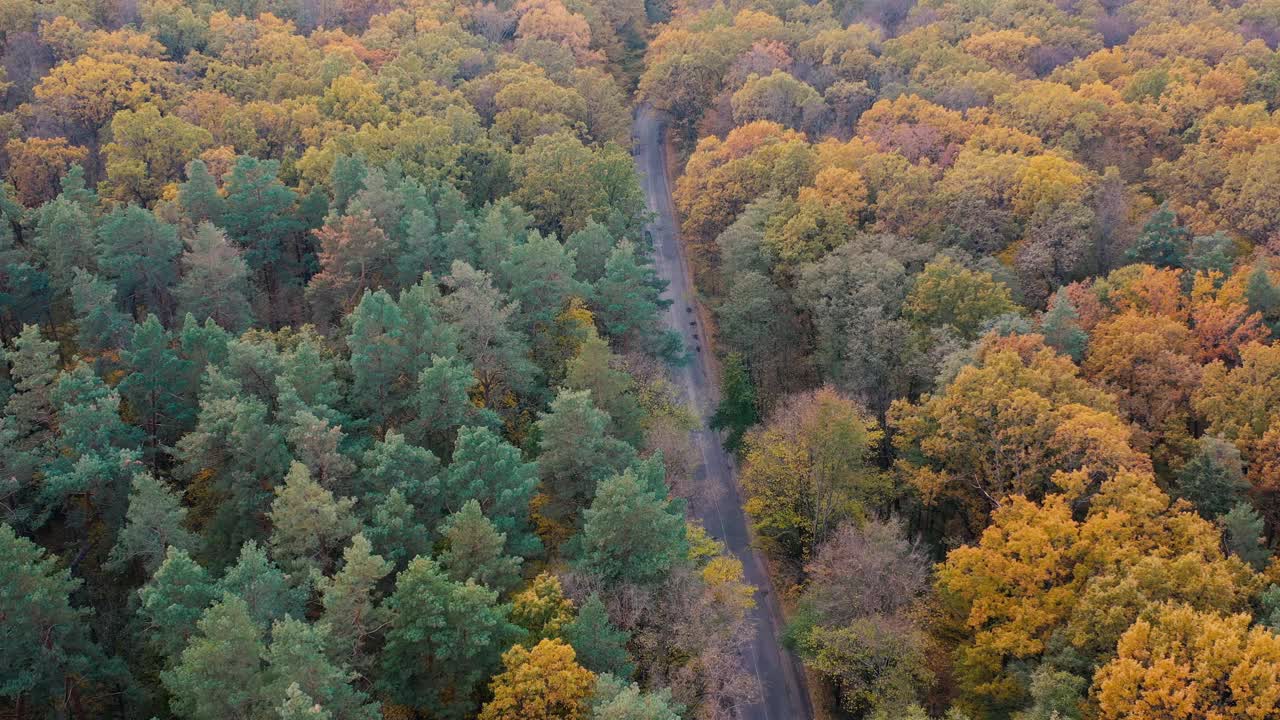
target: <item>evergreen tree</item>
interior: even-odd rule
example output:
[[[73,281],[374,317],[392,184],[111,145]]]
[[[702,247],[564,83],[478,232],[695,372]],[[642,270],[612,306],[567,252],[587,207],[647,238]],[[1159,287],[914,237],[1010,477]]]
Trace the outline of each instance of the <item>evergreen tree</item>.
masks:
[[[182,392],[189,372],[188,361],[182,359],[172,345],[172,339],[154,315],[148,315],[146,320],[134,328],[128,348],[121,356],[128,373],[118,386],[120,394],[128,404],[131,414],[144,433],[146,455],[153,467],[157,467],[162,454],[195,425],[196,409]]]
[[[232,332],[238,332],[252,325],[253,314],[248,297],[250,292],[249,270],[240,250],[229,242],[225,234],[209,222],[200,222],[181,257],[182,277],[174,290],[178,314],[183,315],[190,314],[200,321],[211,319],[220,326]]]
[[[5,418],[13,434],[16,447],[25,451],[40,451],[48,447],[53,440],[55,413],[52,397],[53,389],[59,373],[56,343],[43,338],[37,325],[26,325],[14,342],[14,346],[6,351],[5,356],[9,363],[9,376],[13,384],[13,392],[9,396],[4,409]]]
[[[1257,571],[1265,569],[1273,554],[1265,543],[1265,523],[1249,503],[1242,501],[1237,503],[1219,519],[1224,531],[1227,550],[1248,563]]]
[[[335,214],[345,214],[350,200],[365,187],[365,180],[369,173],[368,168],[362,157],[355,155],[344,155],[335,157],[330,173],[329,182],[333,196],[331,208]]]
[[[96,352],[119,349],[134,324],[129,316],[118,309],[115,286],[82,268],[76,268],[70,291],[77,325],[77,343],[82,351]]]
[[[741,447],[743,438],[747,430],[759,422],[755,390],[751,382],[750,375],[739,354],[733,353],[728,355],[722,368],[721,393],[720,403],[710,422],[711,428],[718,431],[727,430],[724,442],[725,449],[734,453]]]
[[[616,242],[606,227],[592,220],[585,227],[570,235],[565,243],[566,249],[574,255],[576,268],[575,276],[578,280],[594,285],[604,276],[607,263],[614,249]]]
[[[346,438],[340,427],[333,426],[329,421],[318,417],[309,410],[302,409],[295,412],[292,419],[292,425],[286,433],[286,438],[293,449],[293,456],[306,467],[313,478],[324,488],[333,492],[349,490],[350,481],[356,470],[356,465],[342,452],[341,448]]]
[[[405,373],[413,366],[413,357],[406,344],[409,331],[401,309],[384,290],[366,293],[347,319],[350,329],[346,342],[351,351],[350,362],[352,377],[351,397],[356,409],[376,428],[382,428],[403,415]]]
[[[58,294],[67,292],[72,286],[75,270],[81,268],[91,271],[97,270],[98,247],[91,219],[80,205],[66,198],[60,197],[40,207],[34,239],[35,250],[49,276],[50,287]]]
[[[182,652],[174,669],[161,673],[161,681],[170,695],[171,708],[177,716],[193,720],[225,720],[229,718],[251,718],[264,716],[270,706],[264,702],[261,660],[264,652],[261,629],[252,621],[244,601],[232,595],[227,595],[207,610],[197,624],[198,632]]]
[[[518,305],[508,301],[501,291],[493,286],[490,275],[461,262],[455,262],[445,282],[452,290],[438,301],[442,317],[457,331],[459,351],[473,366],[485,407],[501,407],[507,404],[506,396],[510,393],[518,395],[529,394],[536,387],[537,369],[528,359],[530,351],[527,337],[515,327]]]
[[[278,707],[276,712],[281,720],[333,720],[333,715],[316,702],[309,696],[302,692],[299,684],[295,682],[288,687],[284,699]]]
[[[1232,509],[1243,496],[1249,485],[1244,478],[1242,459],[1239,450],[1231,443],[1219,437],[1207,435],[1199,439],[1197,452],[1177,473],[1177,491],[1179,495],[1191,501],[1201,515],[1209,520],[1218,517]]]
[[[292,464],[283,486],[277,488],[269,515],[272,525],[270,544],[273,556],[285,571],[300,577],[305,577],[314,572],[325,574],[332,564],[334,554],[359,528],[353,510],[355,502],[352,498],[337,498],[313,478],[305,465],[296,461]]]
[[[429,558],[417,557],[397,577],[395,590],[386,603],[392,615],[381,657],[379,686],[396,703],[428,709],[435,715],[448,720],[461,719],[476,710],[481,689],[499,665],[501,653],[520,635],[518,629],[507,621],[507,607],[497,604],[497,593],[472,583],[461,584],[448,579],[436,563]]]
[[[173,317],[174,307],[171,291],[178,277],[177,259],[183,249],[175,227],[163,222],[152,213],[140,207],[131,205],[115,210],[104,218],[98,228],[101,251],[100,267],[104,276],[116,285],[119,301],[137,318],[143,310],[154,313],[167,321]]]
[[[333,641],[328,624],[309,625],[301,620],[287,617],[274,623],[271,633],[271,644],[265,655],[268,666],[267,677],[263,689],[264,705],[270,706],[288,696],[290,688],[296,687],[337,720],[378,720],[381,716],[378,705],[370,701],[366,694],[353,688],[351,683],[358,676],[342,665],[334,663],[326,651]]]
[[[1191,232],[1177,223],[1177,216],[1164,204],[1150,216],[1137,239],[1128,251],[1129,261],[1146,263],[1161,267],[1181,267],[1191,242]]]
[[[558,370],[554,365],[556,357],[555,336],[550,330],[555,324],[557,316],[567,305],[571,297],[585,295],[588,288],[575,279],[576,270],[573,255],[553,236],[543,236],[534,231],[526,242],[513,248],[501,263],[498,275],[502,289],[518,309],[513,318],[514,326],[531,338],[532,356],[547,376],[554,376]]]
[[[4,639],[0,660],[0,697],[12,706],[30,708],[33,715],[53,716],[67,712],[61,702],[87,679],[103,679],[111,668],[91,639],[87,622],[91,611],[71,606],[70,599],[82,582],[72,577],[70,571],[59,567],[58,559],[47,555],[41,547],[18,535],[7,525],[0,525],[0,634]]]
[[[200,539],[184,527],[188,509],[181,505],[181,493],[172,489],[149,473],[134,474],[125,525],[119,534],[109,556],[107,567],[120,569],[137,560],[148,575],[152,575],[164,560],[170,546],[188,552],[195,551]]]
[[[463,582],[470,579],[501,593],[506,593],[519,582],[522,559],[504,554],[506,539],[483,514],[477,501],[473,499],[467,502],[461,510],[446,519],[443,534],[448,546],[440,558],[441,565],[453,580]]]
[[[589,670],[601,674],[607,673],[620,678],[630,678],[635,670],[626,648],[629,637],[627,633],[614,627],[610,620],[604,604],[594,592],[581,606],[576,617],[564,627],[563,638],[574,647],[580,663]]]
[[[226,203],[219,193],[216,180],[209,171],[207,166],[202,160],[196,159],[187,164],[186,169],[187,180],[179,186],[178,201],[188,221],[194,225],[208,224],[213,225],[220,223],[226,210]]]
[[[414,398],[416,418],[412,425],[413,432],[422,443],[447,455],[451,450],[458,428],[464,425],[496,426],[499,420],[491,410],[478,408],[471,400],[469,392],[477,383],[470,364],[461,358],[433,355],[429,366],[419,374],[417,388]]]
[[[441,495],[440,462],[432,451],[407,442],[404,435],[390,430],[384,438],[363,454],[357,482],[357,496],[365,499],[364,506],[373,506],[370,501],[385,498],[391,491],[399,491],[414,507],[423,525],[433,526],[445,516]]]
[[[1265,259],[1261,259],[1254,264],[1247,283],[1245,293],[1249,311],[1259,313],[1274,331],[1280,321],[1280,291],[1270,279],[1268,263]]]
[[[371,661],[367,646],[370,637],[379,631],[386,620],[384,609],[379,606],[380,596],[378,585],[393,569],[392,564],[372,552],[372,546],[363,534],[356,534],[344,552],[342,568],[331,578],[322,578],[318,584],[322,607],[321,620],[330,626],[334,641],[332,646],[335,657],[341,662],[361,672],[366,671]]]
[[[281,260],[286,240],[293,234],[303,229],[294,213],[298,196],[278,179],[279,162],[274,160],[259,160],[249,156],[240,156],[224,180],[225,210],[222,215],[220,226],[245,249],[245,260],[252,271],[261,273]]]
[[[530,526],[529,503],[538,487],[538,465],[524,462],[519,451],[487,428],[465,427],[460,430],[452,461],[441,478],[441,491],[444,507],[453,512],[460,510],[470,499],[479,502],[482,511],[506,537],[508,554],[528,558],[540,553],[542,545]]]
[[[201,565],[195,562],[185,550],[170,546],[166,552],[165,559],[153,576],[138,592],[141,603],[138,613],[147,631],[146,637],[154,650],[168,662],[176,662],[178,656],[196,630],[197,624],[204,612],[219,595],[217,588]]]
[[[1041,332],[1049,346],[1079,362],[1083,357],[1088,340],[1088,336],[1078,324],[1079,315],[1065,287],[1059,289],[1052,300],[1050,308],[1042,316],[1040,324]]]
[[[635,380],[626,372],[615,369],[619,359],[610,350],[606,341],[593,333],[579,346],[577,354],[568,364],[565,383],[568,388],[579,390],[589,390],[594,404],[609,416],[608,433],[639,448],[643,440],[644,412],[636,399]]]
[[[584,520],[582,532],[578,539],[577,567],[584,572],[600,579],[610,586],[621,583],[654,584],[662,581],[673,568],[687,557],[688,549],[683,512],[676,503],[657,496],[638,479],[634,470],[630,469],[601,482],[591,506],[583,513]]]
[[[636,455],[631,446],[607,434],[609,417],[592,403],[591,391],[562,389],[550,406],[549,411],[538,416],[539,450],[538,465],[545,489],[551,497],[550,511],[553,517],[566,518],[591,500],[598,482],[629,465]]]
[[[652,265],[641,261],[633,244],[624,241],[614,248],[606,264],[604,276],[595,284],[592,306],[608,334],[629,344],[670,360],[679,356],[681,343],[678,334],[660,327],[660,313],[670,306],[671,301],[662,299],[661,294],[667,285],[657,275]]]
[[[643,692],[636,683],[631,683],[609,674],[598,675],[592,698],[592,720],[680,720],[684,709],[672,700],[670,690],[666,689],[651,693]]]
[[[265,551],[256,541],[248,541],[242,546],[237,561],[227,569],[217,585],[219,593],[234,595],[245,602],[250,616],[256,625],[265,632],[274,622],[287,616],[300,617],[304,615],[309,594],[308,577],[288,576],[276,565],[269,560]]]

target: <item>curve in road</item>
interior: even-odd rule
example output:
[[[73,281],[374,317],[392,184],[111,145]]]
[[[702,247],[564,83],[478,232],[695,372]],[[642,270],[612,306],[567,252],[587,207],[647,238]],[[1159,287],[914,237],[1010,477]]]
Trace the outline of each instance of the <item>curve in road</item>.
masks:
[[[708,355],[710,348],[704,348],[679,370],[676,378],[691,408],[702,421],[702,428],[692,433],[692,441],[703,462],[696,479],[706,487],[705,501],[694,501],[695,513],[712,536],[725,543],[729,551],[743,562],[746,580],[757,588],[757,604],[750,617],[757,631],[744,653],[746,669],[754,674],[761,687],[760,701],[738,708],[738,716],[744,720],[807,720],[813,716],[799,661],[779,644],[783,617],[761,556],[753,549],[731,458],[723,449],[718,435],[705,427],[717,401],[718,388]],[[668,285],[665,295],[672,303],[664,319],[669,327],[679,332],[688,349],[699,348],[701,335],[684,247],[679,241],[666,163],[665,118],[648,105],[638,108],[633,128],[636,160],[653,219],[647,227],[653,238],[656,268]]]

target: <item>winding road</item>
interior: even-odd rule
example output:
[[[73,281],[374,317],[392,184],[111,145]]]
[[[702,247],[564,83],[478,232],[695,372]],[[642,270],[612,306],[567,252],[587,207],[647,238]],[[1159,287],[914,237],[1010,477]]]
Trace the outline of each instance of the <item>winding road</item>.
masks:
[[[705,426],[717,403],[718,387],[702,334],[683,246],[679,240],[666,162],[665,119],[659,112],[646,105],[637,109],[633,130],[636,160],[653,219],[647,229],[653,236],[656,268],[668,285],[665,295],[672,302],[665,319],[669,327],[679,332],[687,348],[700,348],[691,361],[678,370],[676,378],[688,402],[704,425],[690,437],[703,462],[694,479],[706,489],[694,503],[694,511],[710,534],[726,544],[728,550],[743,562],[746,580],[758,588],[756,608],[749,612],[756,631],[753,641],[744,649],[744,664],[761,685],[761,701],[737,708],[741,720],[808,720],[813,714],[805,688],[803,671],[798,660],[781,646],[782,614],[761,556],[752,545],[731,458],[723,449],[718,435]]]

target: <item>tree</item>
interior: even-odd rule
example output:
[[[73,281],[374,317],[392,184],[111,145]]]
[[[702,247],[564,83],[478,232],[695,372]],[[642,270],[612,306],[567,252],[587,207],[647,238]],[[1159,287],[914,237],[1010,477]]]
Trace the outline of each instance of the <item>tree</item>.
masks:
[[[4,415],[14,436],[14,442],[19,449],[27,451],[45,450],[53,438],[55,415],[52,394],[59,373],[56,343],[43,338],[37,325],[25,325],[11,348],[6,349],[5,358],[9,364],[9,376],[14,388],[5,404]]]
[[[107,567],[123,568],[136,559],[148,575],[153,574],[164,560],[170,547],[189,552],[196,549],[199,538],[183,527],[188,511],[181,503],[181,493],[173,490],[149,473],[136,473],[133,478],[125,525],[119,533],[108,560]]]
[[[1246,562],[1256,570],[1261,571],[1265,569],[1272,556],[1265,539],[1265,525],[1258,513],[1246,502],[1240,501],[1218,519],[1223,529],[1225,545],[1228,551]]]
[[[428,445],[446,454],[452,450],[458,429],[464,425],[496,425],[498,421],[492,411],[479,409],[472,400],[470,393],[477,383],[471,365],[461,358],[432,355],[431,364],[419,373],[414,400],[417,418],[411,425],[411,430]]]
[[[918,632],[873,618],[863,618],[838,628],[816,628],[806,639],[803,650],[811,667],[834,680],[844,709],[850,713],[863,714],[905,706],[919,700],[920,690],[932,681],[923,640]]]
[[[318,319],[327,326],[335,317],[345,316],[360,300],[366,291],[384,286],[392,279],[386,275],[392,268],[392,247],[386,235],[367,210],[357,214],[334,218],[322,228],[314,231],[320,245],[319,255],[320,271],[312,277],[307,289],[308,299],[317,307]]]
[[[149,643],[168,664],[175,664],[191,636],[196,632],[197,624],[204,612],[218,596],[216,588],[204,568],[193,560],[185,550],[170,546],[166,551],[165,559],[146,585],[137,591],[141,602],[138,612],[146,629]]]
[[[1128,718],[1143,720],[1150,718],[1233,717],[1264,717],[1280,703],[1280,687],[1264,679],[1280,670],[1280,636],[1262,627],[1252,627],[1246,614],[1225,615],[1198,611],[1190,606],[1171,604],[1156,609],[1152,617],[1137,620],[1118,641],[1116,658],[1098,670],[1094,683],[1101,718]]]
[[[522,558],[503,554],[507,539],[483,514],[477,501],[473,499],[467,502],[461,510],[446,519],[442,534],[449,546],[440,557],[440,563],[454,581],[463,582],[469,579],[502,593],[507,592],[519,582]]]
[[[291,466],[283,486],[277,488],[277,496],[268,515],[272,523],[270,543],[273,556],[286,571],[304,576],[311,572],[325,573],[332,564],[333,555],[358,529],[358,522],[353,513],[355,502],[352,498],[335,498],[331,492],[314,480],[306,466],[296,460]]]
[[[606,263],[604,276],[596,283],[592,299],[592,307],[607,334],[629,345],[669,359],[677,357],[679,350],[679,337],[660,328],[660,312],[670,306],[671,301],[660,297],[667,284],[659,278],[651,264],[642,262],[634,245],[623,241],[615,247]]]
[[[120,348],[133,326],[133,319],[119,309],[116,297],[116,289],[113,284],[82,268],[76,268],[70,291],[77,324],[76,341],[83,352],[98,352]]]
[[[460,352],[473,366],[486,409],[509,406],[510,395],[530,391],[537,371],[528,359],[528,339],[512,325],[519,305],[508,302],[502,292],[493,286],[490,275],[456,260],[444,282],[452,289],[438,303],[444,319],[457,330]]]
[[[590,708],[589,700],[595,683],[595,675],[576,663],[574,649],[562,641],[544,639],[530,650],[521,645],[514,646],[503,655],[504,671],[494,677],[492,683],[493,699],[486,703],[479,716],[480,720],[587,720]]]
[[[0,697],[17,707],[27,707],[42,714],[51,714],[67,700],[74,701],[84,680],[103,678],[112,669],[91,639],[88,624],[89,610],[73,607],[70,598],[82,583],[66,569],[60,569],[57,558],[48,556],[41,547],[18,535],[6,524],[0,524],[0,615],[6,649],[0,656]]]
[[[563,627],[562,636],[574,649],[581,665],[598,674],[607,674],[619,678],[630,678],[635,669],[626,647],[629,637],[628,633],[614,627],[599,596],[593,593],[580,607],[576,617]]]
[[[135,110],[121,110],[113,116],[111,124],[111,141],[102,148],[105,158],[108,194],[117,200],[147,204],[157,199],[166,184],[177,180],[184,166],[202,150],[214,143],[210,131],[172,115],[162,115],[154,104],[147,103]]]
[[[332,661],[327,653],[331,641],[328,624],[309,625],[301,620],[287,617],[274,623],[271,632],[271,644],[264,656],[268,666],[262,690],[265,704],[272,705],[289,695],[290,688],[296,687],[337,720],[375,720],[381,717],[378,704],[371,702],[366,694],[352,687],[352,683],[358,676],[343,665]]]
[[[195,425],[196,409],[182,392],[190,369],[190,363],[181,357],[171,346],[172,338],[165,330],[155,315],[149,315],[144,322],[135,326],[128,348],[120,356],[129,373],[117,387],[135,419],[144,432],[147,455],[154,469],[167,448],[171,448],[183,434]]]
[[[610,585],[625,583],[651,585],[661,582],[672,569],[686,559],[688,550],[682,503],[657,494],[639,478],[635,469],[629,469],[600,483],[592,503],[583,513],[583,528],[578,540],[576,567]]]
[[[1088,336],[1079,325],[1079,314],[1071,300],[1066,287],[1058,289],[1051,301],[1048,309],[1040,318],[1040,330],[1045,339],[1045,343],[1059,352],[1070,357],[1078,363],[1082,360],[1088,341]]]
[[[176,228],[160,220],[153,214],[137,206],[129,205],[116,210],[104,217],[98,229],[101,252],[100,266],[105,276],[116,284],[119,300],[137,317],[144,311],[154,313],[165,319],[172,319],[174,309],[170,292],[176,282],[178,274],[177,260],[182,248]]]
[[[760,421],[755,391],[741,355],[734,353],[726,357],[721,370],[721,398],[720,403],[710,421],[710,427],[716,431],[728,430],[723,443],[726,450],[736,452],[741,448],[746,432]]]
[[[1249,487],[1244,475],[1240,452],[1235,446],[1218,437],[1207,435],[1198,440],[1198,451],[1177,473],[1177,494],[1190,500],[1204,518],[1213,519],[1227,513]]]
[[[178,313],[182,315],[190,314],[200,321],[210,318],[220,326],[231,332],[238,332],[252,324],[254,316],[248,299],[250,290],[248,268],[239,249],[231,244],[224,233],[208,221],[201,221],[181,258],[182,276],[174,291]]]
[[[594,406],[590,390],[572,390],[562,389],[551,404],[548,412],[540,413],[538,422],[539,444],[538,468],[543,480],[545,491],[551,496],[553,517],[568,518],[574,511],[588,502],[595,492],[597,483],[609,475],[622,469],[634,458],[634,450],[627,444],[607,434],[608,415]]]
[[[97,239],[94,234],[92,221],[80,205],[69,199],[60,197],[39,208],[34,241],[36,253],[48,275],[51,288],[57,293],[64,293],[71,287],[76,269],[96,270],[99,252]]]
[[[215,226],[221,221],[226,208],[225,200],[219,191],[216,178],[210,173],[208,167],[204,161],[197,159],[187,164],[186,169],[187,180],[179,186],[178,199],[180,205],[190,222],[198,225],[208,223]]]
[[[449,719],[466,717],[478,707],[477,696],[484,683],[499,666],[501,652],[520,635],[518,629],[507,621],[507,607],[496,603],[496,593],[473,583],[460,584],[448,579],[436,563],[429,558],[417,557],[397,577],[395,590],[386,603],[391,619],[381,657],[379,686],[395,702],[411,706],[431,708],[432,712]]]
[[[234,595],[245,602],[251,619],[263,632],[267,632],[276,621],[289,616],[303,617],[310,592],[306,577],[290,576],[283,573],[279,567],[270,561],[264,549],[256,541],[250,540],[241,547],[237,561],[227,569],[217,585],[221,593]]]
[[[608,228],[597,222],[591,221],[584,227],[568,236],[565,242],[565,247],[568,252],[572,253],[575,261],[575,277],[580,281],[594,285],[604,276],[607,262],[616,244],[616,240],[609,232]]]
[[[665,689],[651,693],[643,692],[638,685],[608,674],[598,674],[592,697],[592,720],[679,720],[683,707],[672,701],[670,689]]]
[[[764,426],[747,435],[742,482],[747,499],[744,507],[751,516],[759,533],[791,557],[802,557],[845,519],[860,517],[887,499],[888,483],[871,461],[882,434],[877,425],[852,402],[828,386],[816,391],[794,395],[783,402]]]
[[[970,270],[944,255],[928,263],[915,278],[903,308],[905,316],[928,327],[951,327],[964,339],[973,340],[990,320],[1017,310],[1008,287],[996,281],[989,273]]]
[[[4,148],[9,160],[9,176],[17,192],[17,200],[27,207],[36,207],[56,196],[58,192],[58,181],[72,165],[83,163],[87,156],[87,148],[69,144],[66,138],[58,137],[50,138],[32,137],[23,139],[14,138],[8,141]]]
[[[544,571],[534,578],[531,583],[512,597],[511,621],[526,631],[522,644],[533,645],[542,640],[561,637],[566,625],[573,619],[573,602],[565,597],[559,578],[555,575]]]
[[[1181,267],[1191,244],[1192,232],[1177,224],[1177,217],[1166,203],[1154,212],[1143,226],[1142,232],[1128,251],[1127,256],[1131,261],[1148,263],[1160,267]]]
[[[452,461],[441,478],[441,496],[444,508],[455,513],[471,500],[477,501],[485,515],[507,539],[507,553],[529,558],[540,553],[541,543],[533,533],[529,519],[529,504],[538,487],[538,464],[524,462],[519,451],[490,430],[480,427],[462,427],[459,432]]]
[[[321,620],[330,626],[333,637],[333,652],[342,662],[359,671],[366,671],[371,662],[367,646],[370,637],[381,631],[387,619],[384,609],[379,605],[380,595],[378,585],[393,569],[391,564],[372,552],[372,546],[363,534],[356,534],[344,552],[342,568],[331,578],[324,578],[318,581],[322,607]]]
[[[245,249],[245,260],[252,271],[259,273],[281,260],[286,239],[292,234],[300,230],[301,226],[294,214],[298,196],[278,179],[279,161],[258,159],[241,155],[224,179],[225,211],[221,219],[221,225],[233,239]]]
[[[247,718],[264,715],[273,704],[264,703],[261,661],[264,651],[260,629],[253,623],[245,602],[238,597],[226,595],[206,611],[198,622],[198,633],[182,652],[174,669],[161,673],[161,681],[170,695],[170,705],[176,715],[193,720],[219,720],[235,717]]]

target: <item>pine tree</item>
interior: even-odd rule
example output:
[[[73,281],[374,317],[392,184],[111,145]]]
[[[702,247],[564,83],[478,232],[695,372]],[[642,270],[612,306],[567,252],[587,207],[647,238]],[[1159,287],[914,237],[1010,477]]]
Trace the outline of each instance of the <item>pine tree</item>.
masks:
[[[77,342],[82,351],[99,352],[118,349],[126,339],[133,325],[132,318],[118,309],[115,286],[82,268],[76,268],[70,291],[77,324]]]
[[[182,276],[174,291],[179,315],[191,314],[198,321],[209,319],[231,332],[238,332],[250,326],[254,318],[249,299],[250,289],[249,270],[240,250],[231,243],[223,232],[209,222],[200,222],[181,257]]]
[[[76,268],[81,268],[91,271],[97,270],[98,246],[91,219],[80,205],[68,199],[60,197],[42,206],[39,211],[34,241],[36,251],[49,275],[50,286],[58,294],[65,293],[72,285]]]
[[[329,624],[334,640],[334,653],[342,662],[361,672],[366,671],[371,661],[366,644],[371,636],[379,632],[386,621],[386,612],[379,606],[380,596],[378,585],[393,569],[392,564],[372,552],[372,546],[363,534],[357,534],[344,552],[342,567],[332,578],[322,578],[318,584],[322,608],[321,621]]]
[[[1074,361],[1079,362],[1083,357],[1088,340],[1088,336],[1078,324],[1079,315],[1065,287],[1059,289],[1055,295],[1048,310],[1041,318],[1040,328],[1047,344],[1062,353],[1071,357]]]
[[[670,307],[671,301],[660,297],[667,284],[658,277],[652,265],[641,261],[633,244],[624,242],[618,244],[611,253],[605,267],[605,274],[595,285],[592,301],[593,309],[609,335],[658,356],[673,360],[679,355],[681,343],[678,335],[660,328],[660,313]]]
[[[313,478],[304,464],[294,461],[282,487],[278,487],[269,515],[272,525],[270,544],[272,555],[285,571],[304,578],[313,572],[327,573],[332,564],[334,554],[359,528],[353,510],[355,502],[352,498],[337,498]]]
[[[664,689],[650,693],[643,692],[638,685],[608,674],[600,674],[597,679],[592,698],[592,720],[680,720],[684,709],[672,700],[670,689]],[[897,720],[914,720],[914,716],[904,717]],[[921,718],[928,717],[921,713]]]
[[[477,501],[473,499],[465,504],[461,510],[446,519],[443,534],[448,547],[440,557],[441,565],[453,580],[463,582],[470,579],[501,593],[506,593],[519,582],[522,559],[504,554],[506,539],[483,514]]]
[[[167,322],[173,317],[174,307],[171,291],[178,278],[178,257],[183,249],[175,227],[163,222],[152,213],[142,208],[130,205],[113,211],[102,220],[98,228],[101,251],[100,269],[105,277],[115,283],[119,299],[127,310],[137,317],[144,310],[158,315]]]
[[[576,277],[583,282],[595,284],[604,276],[607,262],[614,249],[616,242],[606,227],[592,220],[582,229],[570,235],[565,244],[566,248],[575,255],[576,267]]]
[[[17,535],[11,527],[0,524],[0,626],[4,640],[4,650],[0,654],[0,696],[7,705],[30,708],[33,716],[52,716],[67,694],[86,679],[102,679],[110,668],[90,637],[87,621],[92,612],[71,606],[70,598],[82,582],[72,577],[70,571],[59,567],[59,559],[47,555],[41,547]]]
[[[629,637],[627,633],[614,627],[609,618],[606,608],[598,595],[593,593],[580,607],[576,617],[564,627],[563,638],[573,646],[582,665],[593,672],[602,674],[607,673],[620,678],[630,678],[635,670],[626,648]]]
[[[1182,267],[1192,237],[1190,231],[1177,224],[1177,217],[1166,204],[1152,214],[1143,227],[1142,232],[1128,252],[1129,261],[1147,263],[1160,267]]]
[[[1177,473],[1177,494],[1191,501],[1201,515],[1207,519],[1219,517],[1234,508],[1249,488],[1244,476],[1241,454],[1235,445],[1221,438],[1207,435],[1198,440],[1198,451]]]
[[[519,450],[486,428],[465,427],[460,430],[452,461],[441,478],[441,495],[444,507],[456,513],[472,498],[479,502],[481,509],[499,531],[506,535],[508,554],[529,558],[541,552],[541,545],[529,522],[529,504],[538,486],[538,465],[524,462]]]
[[[240,156],[224,180],[225,208],[219,225],[245,249],[245,259],[252,271],[261,273],[281,260],[286,239],[303,228],[294,213],[298,196],[278,179],[279,162],[274,160],[259,160],[249,156]]]
[[[1280,320],[1280,289],[1275,286],[1270,278],[1268,263],[1265,259],[1260,259],[1254,265],[1247,282],[1245,296],[1248,302],[1249,311],[1261,314],[1263,318],[1274,330]]]
[[[153,574],[164,560],[170,546],[190,553],[198,546],[199,538],[184,527],[188,509],[181,505],[181,491],[175,491],[149,473],[134,474],[125,525],[118,535],[107,564],[108,568],[120,569],[137,560],[148,575]]]
[[[242,547],[235,563],[227,569],[217,584],[219,594],[232,594],[245,602],[251,618],[264,632],[270,628],[274,622],[287,616],[300,617],[304,615],[309,594],[308,577],[288,576],[276,565],[269,560],[265,551],[256,541],[248,541]]]
[[[1242,501],[1237,503],[1218,520],[1224,529],[1225,543],[1228,550],[1249,564],[1256,570],[1260,571],[1266,568],[1272,554],[1265,542],[1265,523],[1249,503]]]
[[[217,182],[203,161],[198,159],[190,162],[186,168],[187,180],[180,185],[178,199],[180,205],[189,222],[193,224],[218,224],[226,210],[226,203],[218,191]]]
[[[56,343],[43,338],[37,325],[26,325],[14,342],[14,347],[6,351],[5,356],[10,366],[9,375],[13,383],[13,391],[6,402],[4,414],[13,432],[16,446],[23,451],[38,451],[49,446],[53,439],[55,414],[52,398],[53,389],[59,373]]]
[[[564,519],[589,502],[601,480],[629,465],[636,455],[631,446],[607,434],[609,417],[592,403],[591,391],[562,389],[552,402],[548,412],[540,413],[537,425],[539,433],[539,448],[538,465],[545,489],[551,497],[550,515]]]
[[[430,366],[420,372],[414,399],[416,417],[411,430],[422,443],[447,455],[451,450],[458,428],[464,425],[497,426],[498,418],[492,411],[479,408],[471,401],[470,390],[477,384],[470,364],[461,358],[433,355]]]
[[[590,390],[593,403],[609,416],[608,430],[610,434],[639,448],[643,438],[643,428],[644,412],[636,399],[635,380],[626,372],[615,368],[619,360],[611,351],[606,341],[592,333],[579,347],[576,356],[568,363],[565,384],[569,388],[579,390]]]
[[[265,655],[268,665],[263,691],[263,705],[271,706],[288,696],[290,688],[297,687],[317,704],[340,720],[378,720],[381,716],[378,705],[369,701],[368,696],[352,687],[352,682],[358,676],[342,665],[333,663],[326,650],[333,642],[328,624],[309,625],[301,620],[288,617],[278,621],[272,626],[270,646]]]
[[[141,603],[138,613],[147,631],[146,637],[154,650],[168,662],[176,662],[178,656],[196,630],[198,622],[205,610],[219,596],[219,592],[203,567],[194,561],[186,551],[170,546],[162,564],[149,581],[138,592]]]
[[[331,209],[337,214],[345,214],[350,200],[365,187],[365,180],[369,173],[368,168],[362,157],[355,155],[344,155],[335,157],[330,174],[329,179],[333,197],[331,205]]]
[[[293,456],[305,466],[315,480],[326,489],[332,492],[349,490],[350,481],[356,470],[356,466],[340,449],[346,437],[341,428],[331,425],[329,421],[318,417],[309,410],[303,409],[294,413],[291,426],[285,435],[293,450]]]
[[[176,715],[193,720],[224,720],[228,718],[262,717],[273,704],[264,703],[262,661],[264,651],[261,629],[254,624],[244,601],[234,595],[226,595],[207,610],[197,624],[198,632],[182,652],[174,669],[161,673],[161,680],[171,699],[171,707]]]
[[[634,470],[630,469],[600,483],[595,499],[584,513],[583,529],[578,539],[577,567],[585,573],[599,578],[610,586],[620,583],[655,584],[664,579],[671,569],[687,557],[688,548],[683,510],[672,501],[658,497],[638,479]]]
[[[429,558],[417,557],[397,578],[395,590],[386,603],[392,617],[380,659],[380,688],[396,703],[429,709],[436,716],[450,720],[459,720],[478,708],[477,698],[486,681],[498,667],[501,654],[520,634],[507,620],[507,607],[497,604],[497,593],[472,583],[462,584],[449,580],[435,562]]]
[[[288,686],[284,699],[276,710],[280,720],[333,720],[333,715],[303,692],[296,681]]]
[[[736,353],[732,353],[727,356],[722,369],[722,378],[721,401],[710,421],[711,428],[718,431],[728,430],[723,443],[726,450],[734,452],[741,448],[743,437],[748,429],[759,422],[756,394],[748,371],[740,355]]]
[[[128,348],[121,356],[128,373],[117,387],[144,434],[146,455],[153,468],[158,466],[161,454],[194,426],[197,409],[182,392],[189,372],[189,363],[180,357],[172,345],[172,339],[155,315],[148,315],[146,320],[134,328]]]

